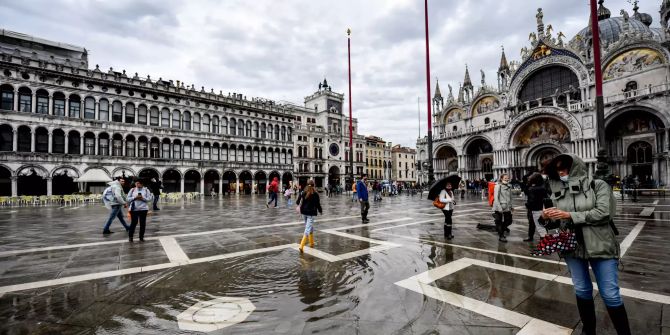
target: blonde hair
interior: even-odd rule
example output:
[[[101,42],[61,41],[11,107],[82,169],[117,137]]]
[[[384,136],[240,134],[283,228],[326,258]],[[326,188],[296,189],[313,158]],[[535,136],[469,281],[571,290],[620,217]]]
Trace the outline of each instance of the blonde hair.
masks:
[[[306,189],[305,192],[305,198],[309,198],[312,194],[316,192],[314,186],[315,184],[313,180],[309,180],[307,183]]]

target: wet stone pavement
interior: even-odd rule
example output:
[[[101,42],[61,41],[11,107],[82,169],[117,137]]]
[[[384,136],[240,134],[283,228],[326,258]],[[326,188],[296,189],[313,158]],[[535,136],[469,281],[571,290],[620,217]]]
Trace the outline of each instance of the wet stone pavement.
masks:
[[[494,233],[476,229],[477,223],[492,223],[490,208],[478,195],[469,195],[459,202],[454,213],[454,240],[443,239],[443,215],[426,200],[415,196],[398,196],[371,203],[369,225],[361,224],[358,205],[345,196],[322,197],[324,215],[316,217],[315,248],[306,247],[303,255],[297,249],[305,225],[295,211],[281,202],[277,209],[266,209],[263,196],[236,196],[165,203],[149,216],[145,242],[129,243],[118,221],[111,226],[115,233],[104,237],[101,233],[108,211],[98,204],[67,207],[0,208],[0,334],[460,334],[580,334],[581,327],[567,267],[555,256],[539,258],[529,257],[529,244],[521,240],[526,237],[527,221],[520,197],[507,243],[499,243]],[[670,334],[670,287],[667,280],[670,245],[670,198],[644,198],[637,203],[619,202],[617,221],[624,254],[620,268],[620,283],[634,334]],[[599,334],[615,334],[601,300],[596,296]],[[639,216],[644,208],[653,208],[652,216]]]

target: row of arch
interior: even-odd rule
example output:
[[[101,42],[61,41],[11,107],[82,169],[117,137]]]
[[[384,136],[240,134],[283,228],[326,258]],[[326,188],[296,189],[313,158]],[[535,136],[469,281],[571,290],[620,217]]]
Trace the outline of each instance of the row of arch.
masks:
[[[183,172],[177,169],[169,168],[161,172],[149,167],[141,169],[137,173],[128,167],[118,167],[112,172],[100,167],[93,167],[86,170],[99,170],[110,178],[121,176],[130,179],[141,178],[147,180],[155,179],[162,181],[163,193],[180,192],[197,192],[205,194],[218,193],[239,193],[250,194],[255,193],[264,194],[268,183],[275,177],[280,180],[283,188],[290,187],[293,182],[293,174],[289,172],[267,171],[259,170],[254,172],[247,170],[240,171],[208,169],[204,171],[189,169]],[[40,166],[29,165],[20,167],[13,172],[8,166],[0,165],[0,196],[43,195],[63,195],[81,192],[101,192],[106,186],[105,182],[79,183],[75,181],[83,174],[79,170],[71,166],[59,166],[49,171]]]
[[[90,96],[82,97],[77,94],[71,94],[67,96],[61,92],[55,92],[51,95],[46,89],[39,89],[34,93],[29,87],[21,86],[16,91],[12,85],[4,84],[0,86],[0,109],[7,110],[14,110],[29,113],[45,114],[79,119],[107,121],[200,132],[283,141],[291,141],[293,128],[282,125],[248,120],[238,117],[221,117],[204,113],[175,109],[170,110],[166,107],[152,106],[130,102],[124,103],[118,100],[109,101],[105,98],[97,98]]]
[[[0,151],[30,152],[125,157],[195,160],[231,161],[276,164],[293,164],[293,158],[292,149],[222,143],[205,141],[197,141],[152,137],[141,135],[124,135],[117,133],[110,134],[105,132],[96,134],[89,131],[82,133],[76,130],[55,129],[50,132],[44,127],[36,127],[34,130],[27,126],[23,125],[14,130],[10,124],[1,124],[0,129]]]

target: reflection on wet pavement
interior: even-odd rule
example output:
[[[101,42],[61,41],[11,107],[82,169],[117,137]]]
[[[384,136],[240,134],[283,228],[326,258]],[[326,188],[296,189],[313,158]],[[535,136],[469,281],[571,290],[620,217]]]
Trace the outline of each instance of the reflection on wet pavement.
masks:
[[[107,211],[101,206],[84,206],[69,210],[53,207],[0,209],[0,292],[6,292],[0,298],[0,334],[196,334],[198,328],[179,327],[180,316],[194,306],[219,299],[248,299],[255,309],[236,323],[231,322],[212,334],[515,334],[525,327],[580,329],[578,316],[566,266],[555,257],[533,258],[528,255],[530,245],[521,241],[526,235],[527,224],[523,210],[516,211],[508,244],[499,243],[493,233],[475,229],[476,223],[490,223],[490,208],[476,195],[458,203],[454,215],[454,240],[444,241],[441,215],[427,200],[406,196],[387,198],[371,205],[370,226],[361,225],[357,205],[344,196],[323,199],[325,216],[316,217],[315,246],[301,255],[296,249],[304,228],[301,220],[291,208],[265,209],[262,197],[242,196],[164,204],[163,210],[149,217],[146,242],[129,244],[117,225],[115,234],[104,238],[100,233]],[[640,222],[645,223],[626,251],[620,276],[621,286],[638,293],[624,296],[635,334],[662,334],[670,331],[670,287],[666,284],[670,261],[664,255],[670,248],[670,234],[665,227],[670,220],[670,201],[660,200],[657,205],[627,203],[620,208],[617,222],[622,242]],[[407,288],[407,280],[431,271],[441,272],[466,260],[470,264],[444,276],[437,276],[427,281],[423,292]],[[237,307],[223,304],[191,318],[212,323]],[[614,334],[601,301],[597,300],[600,334]],[[472,306],[430,295],[431,290],[471,299]],[[649,217],[638,216],[644,207],[653,206],[658,212]],[[182,251],[187,261],[180,263],[167,256]],[[489,313],[490,308],[498,308],[509,320]],[[109,273],[94,280],[81,275]],[[174,239],[174,245],[161,243],[158,238]],[[33,288],[13,285],[34,283]]]

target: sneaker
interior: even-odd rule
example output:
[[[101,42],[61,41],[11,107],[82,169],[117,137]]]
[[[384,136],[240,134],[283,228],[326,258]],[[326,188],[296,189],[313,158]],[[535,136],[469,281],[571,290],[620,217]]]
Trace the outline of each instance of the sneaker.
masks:
[[[505,236],[500,236],[499,239],[500,242],[507,242],[507,240]]]
[[[447,240],[451,240],[455,237],[452,235],[450,235],[446,237]]]
[[[525,242],[533,242],[533,238],[530,237],[523,240]]]
[[[110,234],[114,232],[112,231],[106,230],[108,231],[103,231],[103,235]]]

